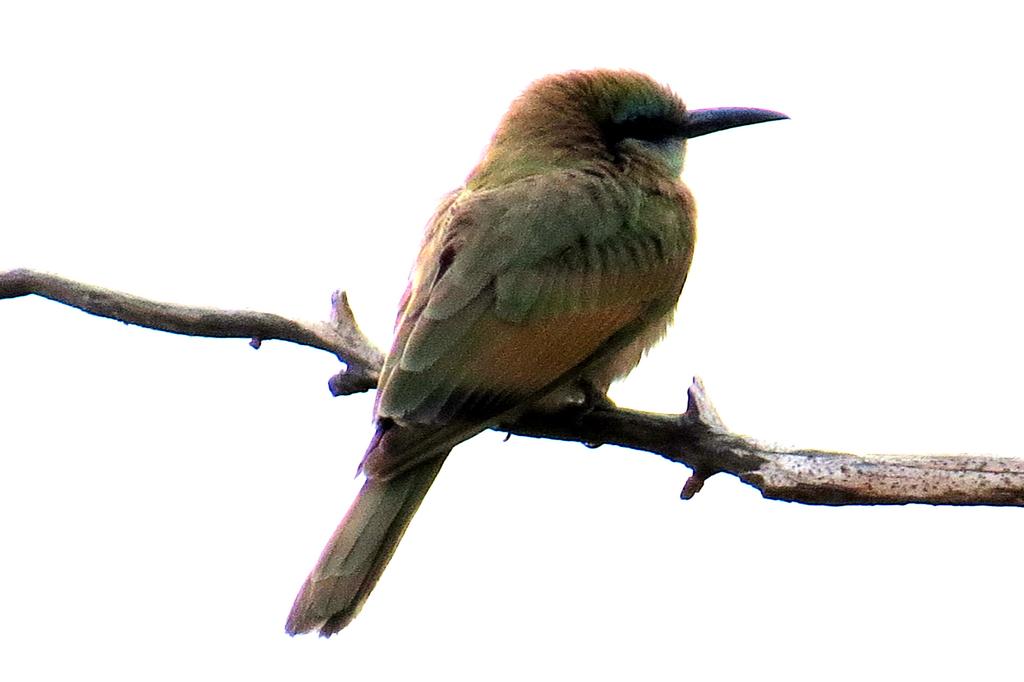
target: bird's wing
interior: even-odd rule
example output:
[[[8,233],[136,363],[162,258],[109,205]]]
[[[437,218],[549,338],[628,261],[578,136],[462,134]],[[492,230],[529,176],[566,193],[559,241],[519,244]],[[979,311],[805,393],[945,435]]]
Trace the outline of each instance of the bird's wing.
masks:
[[[378,396],[378,417],[409,425],[479,424],[539,396],[596,357],[615,335],[627,333],[656,302],[674,304],[689,264],[693,238],[691,204],[683,200],[677,183],[655,191],[621,183],[606,175],[567,171],[536,176],[496,189],[452,196],[432,220],[399,316],[394,344],[383,369]],[[404,466],[403,453],[391,453],[387,469]]]

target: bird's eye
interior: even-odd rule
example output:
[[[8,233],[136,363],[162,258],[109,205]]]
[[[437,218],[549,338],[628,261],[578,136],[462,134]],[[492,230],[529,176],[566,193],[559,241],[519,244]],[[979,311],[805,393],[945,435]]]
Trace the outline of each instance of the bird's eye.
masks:
[[[653,116],[636,116],[609,125],[606,130],[606,137],[609,142],[616,143],[626,139],[632,139],[656,143],[664,142],[674,138],[678,139],[683,137],[680,124],[668,118]]]

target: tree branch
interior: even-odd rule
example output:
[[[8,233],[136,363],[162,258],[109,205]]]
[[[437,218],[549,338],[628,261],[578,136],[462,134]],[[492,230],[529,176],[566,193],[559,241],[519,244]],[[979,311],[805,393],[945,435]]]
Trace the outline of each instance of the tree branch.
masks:
[[[726,430],[698,378],[688,390],[688,408],[680,415],[655,414],[601,405],[589,411],[574,406],[557,412],[528,413],[496,429],[523,436],[581,442],[588,445],[612,444],[657,454],[694,470],[680,495],[686,500],[696,494],[709,476],[725,471],[760,490],[766,498],[824,505],[928,503],[939,505],[1024,505],[1024,459],[959,455],[953,456],[860,455],[812,450],[779,450]],[[34,294],[104,317],[158,330],[195,336],[249,338],[257,349],[263,340],[282,340],[331,352],[347,366],[328,382],[333,395],[345,395],[375,388],[384,356],[360,331],[344,292],[334,293],[330,322],[301,322],[268,313],[200,308],[163,303],[76,282],[54,275],[21,269],[0,274],[0,299]]]
[[[688,389],[688,407],[682,415],[655,414],[618,408],[599,408],[584,414],[529,414],[501,428],[517,435],[583,442],[589,444],[612,444],[657,454],[694,469],[680,496],[686,500],[699,491],[705,479],[719,472],[732,474],[759,490],[765,498],[821,505],[907,504],[1024,506],[1024,459],[959,455],[860,455],[814,450],[785,450],[763,445],[750,438],[728,431],[713,408],[698,377]]]
[[[0,299],[36,295],[79,309],[91,314],[161,331],[194,336],[225,338],[249,338],[252,346],[258,349],[264,340],[282,340],[330,352],[346,364],[346,368],[330,380],[329,387],[335,396],[361,392],[375,388],[384,354],[359,330],[345,292],[333,293],[330,322],[307,322],[288,319],[275,314],[240,310],[225,310],[186,306],[155,301],[70,280],[56,275],[23,269],[0,273]]]

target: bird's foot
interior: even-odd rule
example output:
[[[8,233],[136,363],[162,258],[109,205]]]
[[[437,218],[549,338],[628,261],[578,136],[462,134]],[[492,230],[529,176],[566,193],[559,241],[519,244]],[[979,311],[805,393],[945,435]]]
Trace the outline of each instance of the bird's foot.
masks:
[[[596,387],[588,381],[580,380],[576,383],[582,395],[582,401],[579,405],[580,412],[589,413],[598,410],[614,410],[617,406],[608,396],[606,392]]]

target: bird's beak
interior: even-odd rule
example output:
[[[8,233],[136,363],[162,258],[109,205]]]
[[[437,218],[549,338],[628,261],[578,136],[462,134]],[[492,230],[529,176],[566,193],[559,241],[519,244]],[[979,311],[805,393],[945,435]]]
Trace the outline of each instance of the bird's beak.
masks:
[[[763,109],[735,107],[723,107],[691,110],[687,112],[687,118],[683,128],[683,136],[688,139],[731,128],[776,120],[789,119],[786,115],[775,111]]]

